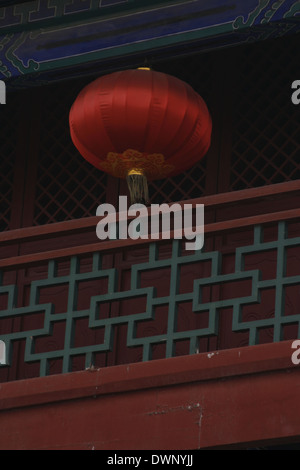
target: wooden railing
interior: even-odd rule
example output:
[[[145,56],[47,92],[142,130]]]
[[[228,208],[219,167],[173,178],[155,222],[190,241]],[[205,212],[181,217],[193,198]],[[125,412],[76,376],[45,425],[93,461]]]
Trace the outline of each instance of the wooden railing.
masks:
[[[230,230],[253,226],[258,224],[284,220],[294,220],[300,217],[299,199],[300,195],[300,179],[291,182],[208,196],[201,198],[175,202],[181,206],[191,203],[194,207],[198,204],[203,204],[206,210],[219,210],[238,205],[242,215],[236,218],[206,223],[204,228],[205,234],[212,233],[216,234]],[[96,226],[100,219],[97,216],[50,224],[45,226],[37,226],[13,230],[0,233],[0,246],[11,244],[48,240],[64,236],[68,237],[93,231],[96,241]],[[81,255],[101,251],[113,250],[127,246],[144,245],[151,242],[151,238],[134,240],[128,238],[121,240],[112,240],[79,244],[75,246],[36,253],[26,254],[5,258],[0,259],[0,268],[23,267],[46,260],[67,258],[71,256]],[[257,206],[261,201],[265,202],[269,197],[270,199],[267,212],[243,216],[244,205],[250,202],[253,213],[257,212]],[[134,217],[126,214],[117,213],[117,220],[125,217],[129,220]],[[277,201],[284,206],[283,210],[277,211]],[[294,195],[296,195],[293,208],[288,208]],[[287,200],[282,202],[282,196]]]
[[[299,336],[300,313],[298,309],[300,277],[300,180],[287,183],[182,201],[178,204],[205,204],[205,244],[203,249],[193,252],[185,251],[181,240],[149,239],[97,240],[95,227],[100,218],[94,217],[37,227],[24,228],[0,234],[0,340],[5,347],[5,365],[0,372],[0,379],[4,381],[77,370],[93,366],[105,366],[237,347],[295,338]],[[125,214],[117,214],[120,220]]]

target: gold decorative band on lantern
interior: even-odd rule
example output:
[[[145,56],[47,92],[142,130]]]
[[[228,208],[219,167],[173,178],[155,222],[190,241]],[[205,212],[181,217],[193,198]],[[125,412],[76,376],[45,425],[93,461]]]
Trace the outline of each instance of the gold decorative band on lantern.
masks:
[[[150,154],[137,151],[133,149],[128,149],[122,153],[110,152],[107,155],[106,160],[99,163],[99,168],[118,178],[127,178],[128,172],[134,169],[136,171],[141,170],[148,180],[155,179],[161,179],[167,177],[175,169],[174,165],[167,164],[163,155],[158,153],[154,153]]]
[[[161,179],[168,176],[174,169],[174,165],[166,164],[164,156],[161,154],[151,154],[143,153],[133,149],[129,149],[121,153],[109,152],[104,162],[101,162],[101,167],[99,164],[99,168],[116,177],[126,179],[129,187],[132,203],[139,202],[148,202],[148,189],[147,180],[156,179]]]

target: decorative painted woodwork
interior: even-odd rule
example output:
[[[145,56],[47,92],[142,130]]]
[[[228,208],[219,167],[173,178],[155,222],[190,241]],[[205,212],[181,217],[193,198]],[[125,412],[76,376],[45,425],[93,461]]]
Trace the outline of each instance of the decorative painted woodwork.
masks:
[[[73,256],[69,259],[55,260],[40,264],[40,268],[27,268],[21,306],[17,286],[5,282],[5,270],[1,280],[0,295],[3,300],[0,314],[1,340],[5,342],[7,353],[7,363],[12,367],[15,360],[29,364],[28,373],[41,375],[78,370],[95,365],[126,363],[196,353],[205,350],[223,349],[292,339],[299,336],[300,315],[298,311],[300,276],[299,268],[300,247],[299,226],[292,219],[288,224],[283,221],[271,226],[256,225],[245,230],[250,243],[241,243],[238,237],[231,248],[224,244],[219,251],[210,249],[212,238],[207,234],[206,249],[192,253],[184,252],[180,240],[174,240],[171,245],[163,241],[147,243],[148,249],[136,247],[123,249],[124,257],[109,267],[106,251],[95,252],[91,257]],[[19,325],[17,330],[4,333],[7,320]],[[19,352],[16,356],[14,349],[18,343]]]
[[[0,73],[3,78],[12,82],[15,87],[30,86],[72,77],[97,70],[101,60],[101,69],[115,68],[116,61],[124,63],[124,58],[130,56],[139,63],[147,56],[176,56],[181,53],[185,54],[187,48],[197,50],[206,50],[278,37],[299,31],[299,23],[297,19],[299,12],[299,2],[292,0],[246,0],[242,2],[214,1],[212,5],[206,5],[200,0],[188,3],[183,1],[144,1],[142,5],[138,0],[83,0],[33,0],[26,2],[6,1],[0,10],[0,48],[1,52]]]
[[[172,264],[171,246],[158,243],[158,258],[149,257],[149,245],[130,240],[101,243],[102,270],[92,267],[100,247],[95,235],[97,203],[114,202],[118,192],[125,194],[125,188],[113,178],[99,179],[92,167],[81,158],[68,138],[68,110],[76,95],[90,78],[8,94],[9,110],[2,138],[3,210],[0,215],[3,230],[0,234],[0,269],[3,273],[0,298],[0,325],[2,335],[18,335],[7,350],[12,356],[12,366],[0,368],[1,381],[8,381],[36,376],[40,373],[58,374],[63,370],[83,370],[91,358],[98,367],[142,361],[143,357],[162,358],[168,354],[187,355],[198,346],[200,352],[239,347],[255,342],[265,342],[298,337],[298,277],[298,246],[288,244],[299,237],[299,228],[294,221],[299,215],[299,167],[294,147],[298,137],[298,108],[291,103],[289,90],[277,87],[277,81],[270,80],[269,67],[262,68],[263,61],[272,60],[272,72],[285,84],[296,72],[295,61],[291,60],[296,46],[291,36],[276,41],[276,53],[282,65],[282,69],[276,69],[274,42],[206,54],[161,63],[158,68],[188,81],[206,99],[216,124],[209,156],[181,175],[151,183],[149,188],[152,203],[182,201],[198,198],[206,205],[206,260],[187,259],[180,252]],[[178,302],[170,306],[170,320],[168,324],[168,305],[162,301],[170,298],[170,272],[179,282]],[[147,313],[145,306],[147,295],[154,310],[154,319],[131,321],[129,317]],[[284,266],[286,254],[287,272],[279,279],[276,272],[278,250],[283,250],[278,267]],[[288,230],[287,238],[277,234],[277,222],[286,222]],[[95,303],[94,328],[88,327],[92,297]],[[139,273],[140,287],[133,286],[131,266]],[[112,297],[108,295],[108,279],[118,282]],[[96,353],[83,351],[101,344],[104,349]],[[105,342],[104,335],[114,331],[112,344]],[[66,325],[68,302],[73,320]],[[257,97],[253,77],[260,76]],[[280,316],[274,306],[284,302]],[[77,308],[73,295],[79,285]],[[8,302],[14,301],[12,315],[8,311]],[[245,57],[251,57],[251,68],[245,64]],[[24,362],[25,351],[29,354],[30,362]],[[281,109],[272,100],[275,93]],[[239,250],[248,248],[250,253],[240,254]],[[220,262],[220,271],[210,270]],[[134,335],[127,339],[129,325]],[[31,350],[28,331],[34,339]],[[260,232],[253,226],[264,226],[264,231]],[[201,74],[200,61],[207,74]],[[207,310],[201,310],[201,299]],[[40,299],[34,298],[34,288]],[[75,333],[72,341],[72,321]],[[110,327],[100,323],[107,320]],[[102,276],[108,269],[110,276]],[[247,89],[252,99],[246,98]]]

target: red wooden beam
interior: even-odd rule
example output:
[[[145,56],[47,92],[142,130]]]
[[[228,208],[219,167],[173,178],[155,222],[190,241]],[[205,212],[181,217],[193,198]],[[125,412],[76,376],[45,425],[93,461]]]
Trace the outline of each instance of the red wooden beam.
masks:
[[[98,243],[92,243],[78,246],[74,246],[61,249],[56,249],[49,251],[30,254],[7,258],[0,260],[0,268],[12,268],[23,267],[54,259],[66,259],[72,256],[76,256],[98,252],[109,251],[132,246],[148,244],[153,241],[150,236],[148,239],[140,239],[134,240],[129,238],[120,240],[99,241]],[[300,217],[300,208],[264,214],[213,223],[205,225],[204,229],[205,233],[219,233],[228,230],[235,229],[239,229],[265,223],[270,223],[279,221],[296,219]],[[172,230],[170,232],[170,239],[174,238]]]
[[[300,367],[291,362],[291,341],[283,342],[153,361],[84,371],[62,375],[5,383],[0,385],[0,449],[42,449],[169,450],[183,450],[240,447],[244,448],[250,445],[300,440],[300,409],[298,405],[300,388]]]
[[[194,207],[198,204],[204,204],[205,207],[220,207],[227,204],[237,203],[240,204],[244,201],[291,193],[300,191],[300,180],[292,181],[243,190],[229,192],[183,201],[177,201],[176,204],[182,205],[191,203]],[[96,226],[100,219],[99,217],[89,217],[74,220],[49,224],[41,226],[27,227],[0,233],[0,244],[16,242],[22,242],[28,240],[41,239],[45,237],[49,238],[55,236],[73,234],[86,231]],[[117,217],[121,217],[122,214],[117,214]],[[133,218],[129,216],[128,219]]]

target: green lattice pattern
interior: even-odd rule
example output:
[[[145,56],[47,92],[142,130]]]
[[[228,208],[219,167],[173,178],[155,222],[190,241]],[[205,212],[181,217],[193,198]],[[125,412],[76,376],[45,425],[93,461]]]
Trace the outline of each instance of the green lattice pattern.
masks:
[[[300,247],[300,237],[288,237],[286,224],[282,221],[278,225],[278,235],[276,241],[264,242],[262,225],[254,227],[253,244],[235,249],[235,272],[222,274],[222,254],[216,251],[206,252],[205,249],[189,253],[183,251],[183,243],[173,239],[171,256],[165,259],[159,259],[159,242],[149,244],[149,256],[146,262],[132,265],[130,290],[118,291],[118,272],[116,268],[102,269],[101,253],[93,254],[92,271],[80,273],[80,262],[76,256],[71,259],[69,273],[65,275],[58,275],[57,264],[55,260],[49,262],[47,279],[38,280],[31,282],[29,304],[25,307],[16,307],[17,289],[15,285],[4,286],[1,281],[0,295],[6,294],[8,298],[6,310],[0,311],[0,318],[11,318],[27,314],[44,313],[44,323],[42,328],[0,335],[0,341],[4,341],[6,345],[8,365],[10,364],[14,341],[25,340],[25,362],[40,362],[40,375],[48,375],[48,361],[59,358],[63,361],[62,373],[72,371],[72,360],[75,356],[84,355],[86,359],[86,367],[92,364],[95,353],[112,351],[115,338],[115,328],[121,325],[127,325],[127,347],[143,347],[143,361],[151,360],[152,346],[163,343],[166,347],[166,358],[174,355],[176,341],[188,340],[190,355],[198,352],[199,339],[219,335],[219,309],[232,308],[232,331],[238,333],[246,330],[249,335],[249,345],[255,345],[258,341],[258,334],[261,328],[271,327],[273,331],[273,341],[277,342],[283,339],[282,332],[285,325],[296,325],[299,331],[300,313],[285,316],[284,307],[285,289],[289,286],[300,285],[300,275],[286,275],[286,252],[289,247]],[[251,284],[251,294],[223,300],[203,301],[203,290],[208,287],[247,279]],[[262,279],[261,269],[245,270],[245,257],[252,253],[262,253],[270,250],[276,250],[277,254],[276,276],[272,279]],[[260,303],[261,290],[275,288],[275,298],[274,313],[272,317],[247,321],[243,320],[243,307],[250,304],[255,306]],[[101,306],[110,302],[137,298],[142,296],[147,298],[146,309],[137,313],[105,318],[101,314]],[[183,302],[191,302],[193,313],[209,312],[208,323],[205,327],[192,330],[178,331],[178,305]],[[136,332],[139,322],[154,319],[156,306],[168,306],[167,333],[139,338]],[[104,329],[104,338],[101,344],[97,344],[79,347],[74,347],[74,326],[76,319],[88,318],[89,329]],[[53,303],[40,304],[39,300],[41,288],[68,284],[68,297],[67,308],[64,313],[55,313]],[[180,293],[180,271],[182,266],[207,261],[211,264],[210,277],[195,278],[191,284],[190,292]],[[141,287],[141,277],[144,272],[165,268],[170,269],[169,292],[166,296],[157,296],[155,287]],[[47,352],[36,352],[35,344],[37,339],[52,334],[54,322],[65,321],[64,349]],[[107,280],[107,288],[104,294],[91,296],[88,309],[78,310],[78,284],[83,281],[98,280]]]

